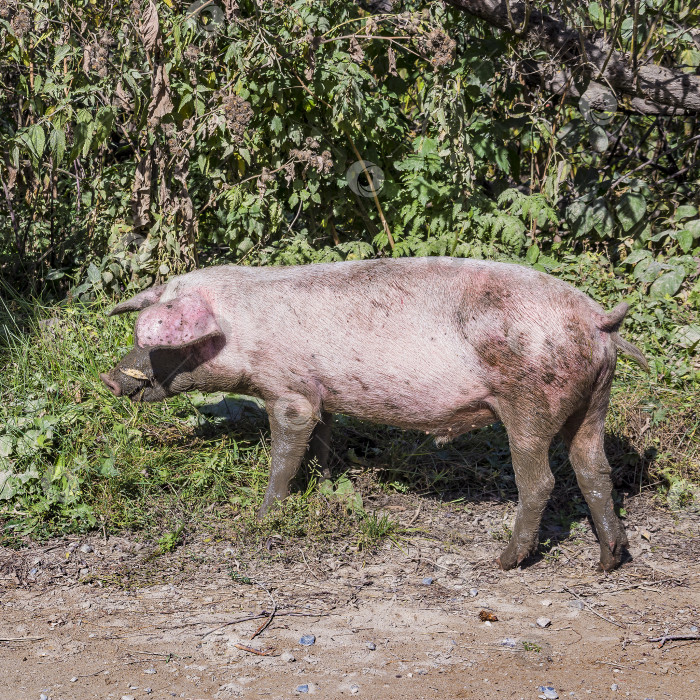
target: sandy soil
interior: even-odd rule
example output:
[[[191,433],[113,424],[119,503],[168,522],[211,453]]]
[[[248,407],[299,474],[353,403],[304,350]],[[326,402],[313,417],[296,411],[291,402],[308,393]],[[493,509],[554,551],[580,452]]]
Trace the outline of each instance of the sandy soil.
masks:
[[[380,505],[424,533],[371,553],[354,551],[346,542],[319,549],[273,538],[249,551],[196,531],[173,553],[153,557],[154,545],[126,537],[62,539],[18,551],[0,549],[0,699],[48,698],[292,698],[310,693],[322,698],[536,698],[554,695],[539,688],[550,686],[560,698],[700,699],[700,639],[650,641],[664,634],[700,637],[700,517],[657,510],[649,499],[637,498],[627,502],[631,560],[610,575],[596,573],[597,545],[585,520],[578,540],[562,539],[557,550],[518,571],[502,573],[492,563],[503,544],[493,538],[513,512],[512,504],[479,503],[467,512],[405,496],[388,498]],[[300,645],[302,635],[316,635],[313,646]],[[498,621],[481,621],[481,610],[493,614]]]

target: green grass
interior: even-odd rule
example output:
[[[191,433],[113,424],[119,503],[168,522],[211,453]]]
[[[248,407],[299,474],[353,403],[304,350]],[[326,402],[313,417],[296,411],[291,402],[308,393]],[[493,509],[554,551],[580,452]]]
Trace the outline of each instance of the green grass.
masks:
[[[176,397],[161,404],[139,405],[113,397],[100,382],[98,373],[109,369],[132,346],[132,317],[105,318],[106,301],[89,306],[73,303],[47,306],[17,297],[6,290],[0,301],[0,541],[9,545],[26,535],[39,537],[98,528],[113,532],[132,528],[160,535],[163,551],[176,547],[183,532],[202,515],[235,522],[242,536],[265,539],[270,536],[324,538],[350,536],[360,549],[403,536],[396,523],[381,512],[370,513],[362,498],[384,492],[425,496],[467,507],[472,499],[515,499],[517,495],[505,432],[498,426],[477,431],[439,449],[423,434],[338,417],[334,437],[335,483],[318,485],[316,475],[301,481],[292,497],[261,524],[253,519],[268,480],[269,435],[264,414],[253,404],[195,394]],[[658,302],[640,302],[626,336],[643,344],[655,370],[648,376],[626,361],[619,362],[608,421],[608,452],[617,489],[624,494],[652,488],[675,507],[697,506],[700,478],[697,357],[690,348],[674,348],[675,328],[688,314],[687,304],[667,303],[663,322],[656,323]],[[586,511],[562,446],[553,446],[552,464],[558,484],[554,496],[566,525]],[[595,296],[611,291],[609,307],[619,298],[604,275]],[[227,419],[240,413],[233,425]]]

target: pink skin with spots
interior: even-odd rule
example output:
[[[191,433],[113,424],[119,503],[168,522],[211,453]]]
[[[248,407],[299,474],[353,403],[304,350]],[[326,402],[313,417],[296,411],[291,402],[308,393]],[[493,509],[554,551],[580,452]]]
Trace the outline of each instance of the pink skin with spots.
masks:
[[[414,258],[271,268],[217,267],[195,271],[145,292],[117,306],[112,313],[138,311],[134,350],[102,378],[113,393],[148,402],[192,389],[243,393],[265,399],[272,433],[271,476],[260,515],[284,496],[309,447],[323,465],[327,459],[332,413],[342,413],[403,428],[427,431],[443,442],[475,428],[502,421],[508,432],[520,502],[511,540],[497,561],[505,569],[517,566],[537,547],[540,518],[554,484],[547,453],[552,438],[560,432],[569,448],[572,464],[592,515],[601,546],[601,567],[608,570],[619,564],[627,537],[612,507],[610,471],[603,448],[604,422],[618,348],[645,366],[641,353],[617,333],[628,307],[623,303],[607,314],[596,302],[566,283],[519,265],[446,258]]]

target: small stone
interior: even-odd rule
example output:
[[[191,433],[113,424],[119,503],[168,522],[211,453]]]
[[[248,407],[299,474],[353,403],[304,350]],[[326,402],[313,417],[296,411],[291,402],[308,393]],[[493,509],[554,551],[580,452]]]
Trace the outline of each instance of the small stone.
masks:
[[[376,644],[370,641],[366,645],[369,650],[372,651],[376,650]]]
[[[38,573],[39,569],[37,568],[32,568],[29,573],[30,576],[34,576]]]
[[[583,610],[586,607],[584,602],[580,600],[576,599],[577,600],[573,600],[569,601],[568,606],[575,609],[579,610]]]
[[[423,577],[422,584],[425,585],[432,585],[434,580],[433,578],[429,577],[425,577],[424,579]]]
[[[475,597],[477,596],[479,592],[477,588],[471,588],[469,591],[470,598],[471,597]]]
[[[122,697],[121,695],[121,700],[135,700],[135,697],[131,695],[123,695]]]
[[[311,634],[306,634],[308,635],[303,635],[300,639],[300,644],[305,646],[309,646],[314,645],[316,640],[315,635]],[[303,691],[306,692],[308,691]]]
[[[145,688],[144,691],[146,694],[150,694],[154,691],[151,690],[153,689],[149,687],[147,688]]]
[[[548,618],[544,617],[539,617],[536,621],[537,625],[541,628],[546,628],[550,626],[552,621]]]
[[[510,648],[515,648],[516,644],[516,640],[513,638],[506,638],[501,641],[501,645]]]
[[[359,686],[355,684],[354,684],[350,686],[350,690],[351,694],[357,694],[359,691]]]
[[[88,573],[89,575],[89,568],[85,567],[80,569],[80,575],[82,576],[86,576]]]
[[[143,671],[144,674],[156,674],[157,672],[155,668],[148,668]]]
[[[302,684],[298,686],[297,685],[296,692],[301,693],[309,693],[309,688],[308,684]]]
[[[548,700],[555,700],[559,697],[554,687],[550,686],[539,686],[539,691],[543,694],[538,697]]]
[[[70,680],[71,683],[77,682],[78,681],[78,677],[72,677]]]
[[[49,700],[49,698],[47,694],[43,693],[41,693],[39,697],[39,700]]]
[[[548,599],[544,599],[541,601],[541,605],[545,607],[548,607],[552,605],[552,601]]]
[[[292,653],[288,652],[284,652],[281,656],[281,660],[288,663],[292,663],[296,661],[295,657]]]
[[[613,691],[617,691],[619,688],[618,684],[612,684],[610,689]]]
[[[80,546],[80,551],[83,553],[92,553],[94,550],[92,546],[86,543]]]
[[[697,632],[699,631],[697,626],[694,625],[690,627],[690,633],[695,634],[699,633]]]

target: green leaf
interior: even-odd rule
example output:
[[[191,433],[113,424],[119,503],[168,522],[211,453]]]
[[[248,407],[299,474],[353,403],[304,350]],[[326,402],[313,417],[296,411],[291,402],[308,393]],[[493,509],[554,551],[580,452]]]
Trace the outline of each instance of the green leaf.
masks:
[[[694,351],[700,344],[700,325],[696,324],[692,324],[679,329],[678,329],[675,334],[677,342],[682,346]]]
[[[678,292],[686,276],[685,271],[681,269],[675,269],[664,274],[654,281],[650,288],[649,293],[653,298],[664,298],[666,295],[673,296]]]
[[[588,12],[589,16],[593,22],[597,25],[603,22],[603,13],[600,4],[596,2],[592,2],[588,8]]]
[[[59,128],[54,128],[49,138],[49,145],[52,155],[54,156],[55,164],[59,165],[62,161],[66,148],[66,141],[65,132]]]
[[[45,146],[45,134],[43,128],[40,124],[34,124],[21,134],[22,140],[28,148],[33,158],[38,161],[43,154]]]
[[[532,264],[536,263],[540,252],[537,244],[532,244],[528,249],[526,254],[526,258],[529,263]]]
[[[87,273],[88,278],[94,285],[101,281],[102,277],[101,276],[100,270],[96,267],[94,263],[91,263],[88,268]]]
[[[0,438],[0,457],[6,458],[9,457],[12,451],[12,438],[8,435],[2,435]]]
[[[589,141],[592,149],[598,153],[604,153],[607,149],[609,145],[609,140],[607,134],[603,128],[599,126],[592,126],[589,132]]]
[[[592,214],[592,210],[589,204],[579,199],[571,203],[567,208],[566,213],[566,217],[570,224],[573,232],[577,236],[582,236],[587,234],[593,228],[594,222]]]
[[[270,128],[272,132],[276,135],[282,131],[283,126],[282,121],[278,115],[275,115],[270,123]]]
[[[102,143],[111,135],[115,117],[115,114],[111,107],[101,107],[96,116],[94,132],[97,146]]]
[[[651,257],[651,252],[645,249],[639,249],[634,251],[624,260],[624,264],[635,265],[644,259]]]
[[[692,205],[680,205],[676,210],[674,217],[675,221],[680,221],[684,219],[688,219],[697,216],[698,212],[697,208]]]
[[[614,224],[612,216],[603,198],[597,198],[592,204],[592,212],[593,226],[601,238],[609,237],[613,233]]]
[[[57,46],[55,51],[53,63],[53,67],[55,68],[57,64],[61,62],[70,52],[72,48],[70,44],[66,44]]]
[[[628,231],[632,228],[642,219],[646,212],[647,205],[646,200],[642,194],[627,192],[620,199],[616,211],[617,217],[624,231]]]
[[[687,230],[683,230],[676,233],[676,238],[680,246],[684,253],[688,253],[693,246],[694,240],[693,234]]]

